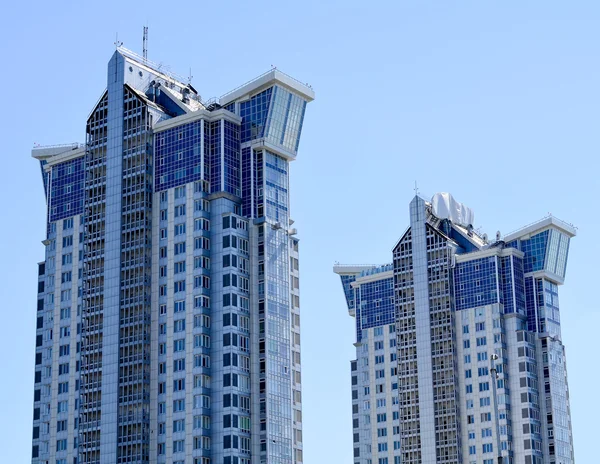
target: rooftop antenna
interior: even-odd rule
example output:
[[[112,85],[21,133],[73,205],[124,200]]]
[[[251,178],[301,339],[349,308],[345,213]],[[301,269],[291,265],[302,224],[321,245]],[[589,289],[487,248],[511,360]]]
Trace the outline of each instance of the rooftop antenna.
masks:
[[[191,67],[189,69],[188,81],[188,85],[191,85],[191,82],[193,78]]]
[[[115,47],[118,48],[123,45],[123,42],[119,41],[118,38],[118,31],[116,34],[116,39],[114,43]]]
[[[419,195],[419,191],[417,183],[417,181],[415,181],[415,188],[414,186],[415,195],[417,196]]]
[[[143,58],[145,63],[147,60],[147,53],[148,33],[148,28],[149,27],[145,26],[143,28]]]

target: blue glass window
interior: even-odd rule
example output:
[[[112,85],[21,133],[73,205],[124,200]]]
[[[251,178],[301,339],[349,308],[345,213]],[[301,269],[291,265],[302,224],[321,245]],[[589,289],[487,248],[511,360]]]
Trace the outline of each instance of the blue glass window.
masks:
[[[53,166],[51,172],[49,222],[60,220],[64,218],[83,213],[84,191],[84,157],[81,157]]]
[[[496,257],[489,257],[456,264],[454,275],[455,297],[456,309],[459,310],[486,305],[498,302],[498,296],[496,280]]]
[[[157,133],[154,140],[155,148],[155,191],[160,191],[202,179],[201,159],[201,128],[204,121],[196,121],[189,124],[183,125]]]

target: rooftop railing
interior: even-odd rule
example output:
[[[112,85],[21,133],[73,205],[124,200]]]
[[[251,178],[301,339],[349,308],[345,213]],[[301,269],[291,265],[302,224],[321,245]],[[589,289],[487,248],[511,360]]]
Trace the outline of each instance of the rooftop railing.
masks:
[[[527,228],[535,225],[549,218],[551,218],[561,225],[566,229],[572,229],[577,230],[577,227],[572,224],[562,220],[556,217],[549,213],[549,214],[540,219],[526,225],[522,227],[516,229],[508,233],[503,235],[503,238],[511,235]]]
[[[34,144],[33,150],[41,149],[45,149],[66,148],[74,148],[72,149],[82,148],[86,145],[78,142],[73,142],[75,143],[58,144],[46,145]]]
[[[291,79],[299,84],[308,88],[312,90],[312,88],[308,83],[304,83],[293,77],[281,71],[277,67],[273,67],[273,68],[254,78],[237,87],[230,91],[222,95],[218,98],[223,99],[229,95],[250,84],[264,77],[270,73],[276,71],[280,73],[290,79]]]

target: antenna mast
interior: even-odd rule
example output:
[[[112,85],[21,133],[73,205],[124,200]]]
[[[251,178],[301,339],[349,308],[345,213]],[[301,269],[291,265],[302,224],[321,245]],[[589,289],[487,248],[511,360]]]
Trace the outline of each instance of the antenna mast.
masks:
[[[147,59],[147,53],[148,33],[148,28],[149,27],[145,26],[143,28],[143,57],[145,62]]]

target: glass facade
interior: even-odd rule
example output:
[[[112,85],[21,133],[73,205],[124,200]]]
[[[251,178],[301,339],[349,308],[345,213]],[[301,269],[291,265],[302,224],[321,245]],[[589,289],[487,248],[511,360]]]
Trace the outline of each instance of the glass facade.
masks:
[[[273,101],[269,112],[267,124],[266,136],[270,142],[283,147],[289,151],[296,152],[298,147],[306,103],[301,97],[278,86],[273,89]]]
[[[534,236],[527,240],[522,240],[520,243],[520,250],[524,252],[526,256],[524,263],[524,268],[525,272],[531,272],[538,271],[544,268],[549,231],[548,230]]]
[[[455,297],[456,307],[457,310],[490,304],[498,302],[497,259],[492,257],[457,264],[454,276]]]
[[[271,87],[256,95],[247,101],[239,103],[239,114],[243,119],[241,130],[241,142],[243,143],[263,137],[265,132],[265,126],[270,105],[273,88]]]
[[[83,156],[73,160],[67,161],[53,166],[50,172],[51,179],[50,188],[49,209],[50,223],[67,217],[71,217],[82,213],[84,200],[84,169]]]
[[[205,121],[200,120],[160,132],[154,138],[155,162],[155,191],[160,191],[202,179],[202,133]]]
[[[360,328],[357,334],[357,341],[362,340],[362,331],[369,328],[394,323],[395,317],[393,293],[394,289],[392,276],[389,278],[362,284],[357,291],[360,292],[360,307],[357,311],[357,317],[360,321]]]

